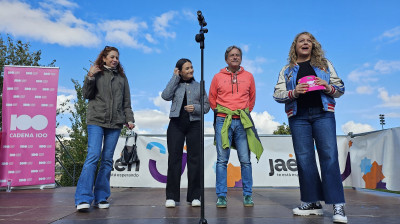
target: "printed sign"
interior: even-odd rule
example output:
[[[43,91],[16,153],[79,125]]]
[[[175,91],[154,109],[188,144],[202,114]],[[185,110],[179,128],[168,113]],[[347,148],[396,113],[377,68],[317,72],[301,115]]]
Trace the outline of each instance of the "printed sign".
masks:
[[[50,184],[55,182],[55,137],[56,115],[57,92],[59,68],[32,67],[22,66],[5,66],[4,71],[3,91],[2,118],[2,136],[0,152],[0,186],[7,186],[7,182],[11,182],[11,186],[17,186]]]

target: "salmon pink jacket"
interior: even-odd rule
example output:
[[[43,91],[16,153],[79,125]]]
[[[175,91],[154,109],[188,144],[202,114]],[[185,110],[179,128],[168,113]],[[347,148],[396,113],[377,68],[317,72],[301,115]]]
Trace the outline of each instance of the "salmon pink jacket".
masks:
[[[238,109],[242,109],[249,108],[249,112],[253,110],[255,103],[256,94],[255,83],[253,75],[245,70],[242,66],[236,73],[237,74],[231,72],[226,68],[221,69],[219,73],[214,76],[211,83],[209,93],[209,100],[210,106],[214,111],[218,104],[227,108],[233,111]]]

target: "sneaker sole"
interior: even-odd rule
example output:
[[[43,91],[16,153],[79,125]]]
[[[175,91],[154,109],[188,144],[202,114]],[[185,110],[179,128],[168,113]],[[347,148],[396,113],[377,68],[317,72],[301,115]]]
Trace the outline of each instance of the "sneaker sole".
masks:
[[[333,218],[333,222],[336,223],[347,223],[347,218],[345,219]]]
[[[216,205],[217,208],[226,208],[228,206],[226,205]]]
[[[303,211],[301,210],[293,211],[294,216],[295,215],[301,216],[316,215],[323,215],[323,210],[321,209],[317,209],[309,211]]]
[[[102,209],[107,209],[111,206],[108,204],[107,205],[101,204],[96,204],[98,205],[94,205],[94,207]]]
[[[90,207],[90,205],[88,204],[80,204],[82,205],[77,205],[76,207],[78,211],[83,212],[88,211]]]
[[[254,207],[254,204],[244,204],[244,207]]]

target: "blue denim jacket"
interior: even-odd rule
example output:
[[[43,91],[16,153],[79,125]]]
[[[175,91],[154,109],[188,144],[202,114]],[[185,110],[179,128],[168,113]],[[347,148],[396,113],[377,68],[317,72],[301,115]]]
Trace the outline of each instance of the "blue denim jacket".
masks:
[[[195,121],[201,119],[200,114],[201,107],[200,106],[200,83],[194,80],[189,83],[180,83],[181,76],[173,75],[166,87],[163,91],[161,95],[162,98],[167,101],[172,101],[169,117],[171,118],[175,117],[179,117],[185,93],[186,92],[187,101],[187,105],[194,105],[195,110],[191,113],[189,113],[190,121]],[[207,114],[210,108],[207,94],[204,90],[204,113]]]
[[[273,98],[280,103],[285,103],[285,111],[288,117],[296,115],[297,111],[297,101],[294,95],[294,90],[296,86],[297,73],[299,69],[299,65],[295,65],[294,67],[290,68],[288,64],[280,71],[277,83],[275,87]],[[330,61],[326,61],[328,62],[328,70],[326,71],[316,67],[313,68],[317,76],[324,80],[328,83],[331,88],[330,91],[319,91],[320,93],[324,111],[334,112],[336,102],[335,102],[334,98],[337,98],[344,94],[345,89],[343,81],[339,78],[333,66]]]

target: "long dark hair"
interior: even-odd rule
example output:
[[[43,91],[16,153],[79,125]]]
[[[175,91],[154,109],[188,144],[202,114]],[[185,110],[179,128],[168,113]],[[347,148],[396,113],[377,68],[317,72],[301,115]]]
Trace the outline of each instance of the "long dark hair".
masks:
[[[186,62],[190,62],[192,65],[192,63],[189,59],[183,58],[182,58],[178,60],[175,67],[179,69],[179,71],[181,71],[183,66]]]
[[[104,71],[104,64],[103,57],[107,57],[107,55],[112,51],[116,51],[120,56],[120,54],[117,48],[109,46],[105,46],[105,47],[99,54],[94,64],[98,66],[98,68],[102,71]],[[125,73],[123,68],[120,62],[119,62],[116,68],[121,76],[125,77]]]

